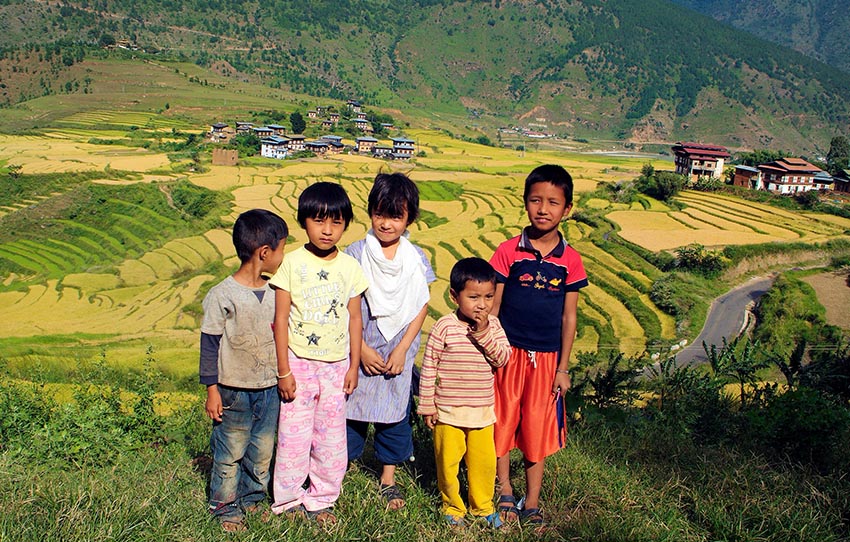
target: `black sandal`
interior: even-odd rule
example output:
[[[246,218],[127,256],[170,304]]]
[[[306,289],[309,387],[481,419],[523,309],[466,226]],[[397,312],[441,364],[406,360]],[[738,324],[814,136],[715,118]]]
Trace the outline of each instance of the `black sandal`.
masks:
[[[499,515],[503,523],[514,522],[518,521],[520,512],[517,506],[517,501],[513,495],[500,495],[498,502],[498,509]]]
[[[406,506],[406,502],[404,496],[395,484],[389,485],[381,484],[379,492],[380,494],[387,504],[387,508],[394,510],[398,510]],[[391,508],[391,503],[394,501],[401,501],[401,504],[395,508]]]
[[[530,525],[537,528],[545,526],[546,524],[542,511],[538,508],[529,508],[521,511],[520,514],[521,523]]]

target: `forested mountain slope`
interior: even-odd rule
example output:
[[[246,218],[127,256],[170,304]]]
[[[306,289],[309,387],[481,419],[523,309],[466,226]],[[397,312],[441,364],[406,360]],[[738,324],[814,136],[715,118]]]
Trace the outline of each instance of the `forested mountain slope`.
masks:
[[[850,21],[850,11],[845,0],[811,0],[804,2],[793,0],[672,0],[679,4],[693,9],[767,40],[789,47],[846,72],[850,72]]]
[[[776,46],[664,0],[542,1],[365,0],[244,2],[240,0],[70,0],[62,3],[4,0],[0,4],[0,80],[9,81],[0,98],[10,105],[35,93],[14,92],[21,62],[44,62],[44,50],[52,51],[52,69],[58,72],[84,54],[80,48],[97,48],[127,41],[159,56],[182,57],[230,76],[321,97],[357,98],[377,107],[400,108],[431,118],[453,118],[486,132],[507,123],[543,125],[548,132],[579,138],[610,139],[640,143],[695,139],[744,148],[776,147],[797,152],[820,152],[850,122],[850,76],[793,51]],[[78,83],[58,91],[82,92],[85,86]]]

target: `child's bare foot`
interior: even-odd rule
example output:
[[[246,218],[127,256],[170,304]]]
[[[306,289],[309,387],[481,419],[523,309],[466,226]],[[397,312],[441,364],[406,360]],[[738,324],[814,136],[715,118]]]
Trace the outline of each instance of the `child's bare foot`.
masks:
[[[331,527],[335,525],[338,520],[334,513],[332,507],[328,507],[317,511],[307,512],[309,518],[313,519],[320,527]]]
[[[406,502],[403,495],[395,483],[391,485],[382,484],[380,486],[380,494],[386,502],[388,510],[398,510],[406,506]]]
[[[498,511],[500,519],[504,523],[516,523],[519,519],[519,510],[517,506],[517,501],[513,495],[500,495],[498,503]]]
[[[232,521],[224,520],[220,522],[222,530],[226,532],[243,532],[247,530],[246,526],[242,520],[236,520]]]

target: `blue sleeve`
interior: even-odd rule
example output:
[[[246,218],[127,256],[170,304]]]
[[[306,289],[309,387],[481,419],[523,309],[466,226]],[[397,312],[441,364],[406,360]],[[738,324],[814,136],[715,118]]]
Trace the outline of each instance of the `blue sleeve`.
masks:
[[[206,386],[218,383],[218,361],[220,346],[222,335],[212,335],[202,332],[200,343],[200,358],[199,369],[200,383]]]

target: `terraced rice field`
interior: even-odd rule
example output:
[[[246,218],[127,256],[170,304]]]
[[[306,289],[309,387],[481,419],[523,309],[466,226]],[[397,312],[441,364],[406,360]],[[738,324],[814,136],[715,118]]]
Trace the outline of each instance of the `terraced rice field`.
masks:
[[[621,228],[620,235],[625,239],[653,251],[670,250],[692,243],[698,243],[711,248],[733,245],[788,241],[818,242],[827,240],[843,234],[849,221],[825,219],[820,215],[801,215],[757,203],[744,201],[723,195],[685,191],[676,198],[687,205],[681,212],[664,207],[644,211],[626,210],[611,211],[607,216]]]
[[[409,135],[426,154],[410,163],[387,162],[355,155],[283,162],[255,159],[237,167],[210,166],[206,172],[189,176],[193,184],[228,193],[233,197],[223,227],[175,239],[159,235],[173,226],[169,219],[118,197],[106,202],[113,211],[113,229],[103,231],[69,220],[66,226],[76,232],[74,243],[48,238],[37,241],[18,240],[0,245],[0,256],[21,265],[22,272],[3,277],[0,300],[3,316],[3,337],[34,337],[42,335],[103,334],[118,342],[116,359],[139,361],[139,344],[158,343],[172,373],[185,377],[197,369],[197,307],[208,286],[222,278],[203,271],[218,261],[231,268],[238,264],[230,237],[230,224],[241,211],[257,207],[274,210],[288,222],[294,240],[286,247],[289,252],[307,240],[296,220],[297,198],[305,186],[318,181],[340,182],[347,190],[355,207],[355,219],[341,241],[344,246],[364,236],[367,229],[366,197],[377,172],[403,171],[420,185],[421,207],[430,217],[410,226],[411,240],[427,251],[438,279],[431,287],[431,315],[442,315],[454,309],[447,294],[449,270],[458,258],[470,256],[490,257],[498,244],[520,233],[527,220],[522,204],[523,179],[534,166],[548,162],[562,163],[574,176],[577,193],[595,189],[597,182],[636,178],[645,160],[618,160],[616,169],[606,157],[529,153],[521,157],[515,151],[470,145],[437,132],[412,131]],[[695,242],[709,246],[797,239],[808,241],[822,240],[850,227],[850,223],[814,215],[804,217],[737,200],[687,192],[680,197],[687,207],[680,212],[652,199],[629,206],[591,199],[588,207],[611,210],[608,216],[622,228],[622,237],[652,250],[665,250]],[[659,271],[633,253],[608,254],[590,242],[591,226],[568,221],[563,231],[583,257],[592,283],[580,295],[579,310],[587,325],[580,327],[573,352],[610,348],[637,355],[658,340],[677,341],[673,319],[656,308],[646,294]],[[168,156],[125,147],[88,144],[89,139],[121,138],[121,128],[135,126],[154,131],[187,130],[179,122],[152,114],[103,111],[69,116],[46,136],[0,137],[0,162],[13,160],[27,172],[96,169],[104,171],[104,182],[121,182],[108,177],[109,168],[136,171],[147,181],[170,180]],[[47,275],[45,282],[17,288],[34,275]],[[1,212],[16,212],[35,203],[23,200]],[[97,265],[103,261],[115,262],[110,266]],[[139,255],[124,257],[131,249]],[[434,323],[429,316],[425,331]]]
[[[69,139],[64,133],[61,137],[35,136],[14,136],[0,135],[0,161],[6,161],[21,166],[24,173],[48,173],[95,170],[104,172],[108,169],[130,171],[146,171],[169,168],[170,162],[166,154],[149,152],[145,149],[106,145],[96,145],[85,142],[88,140]]]

